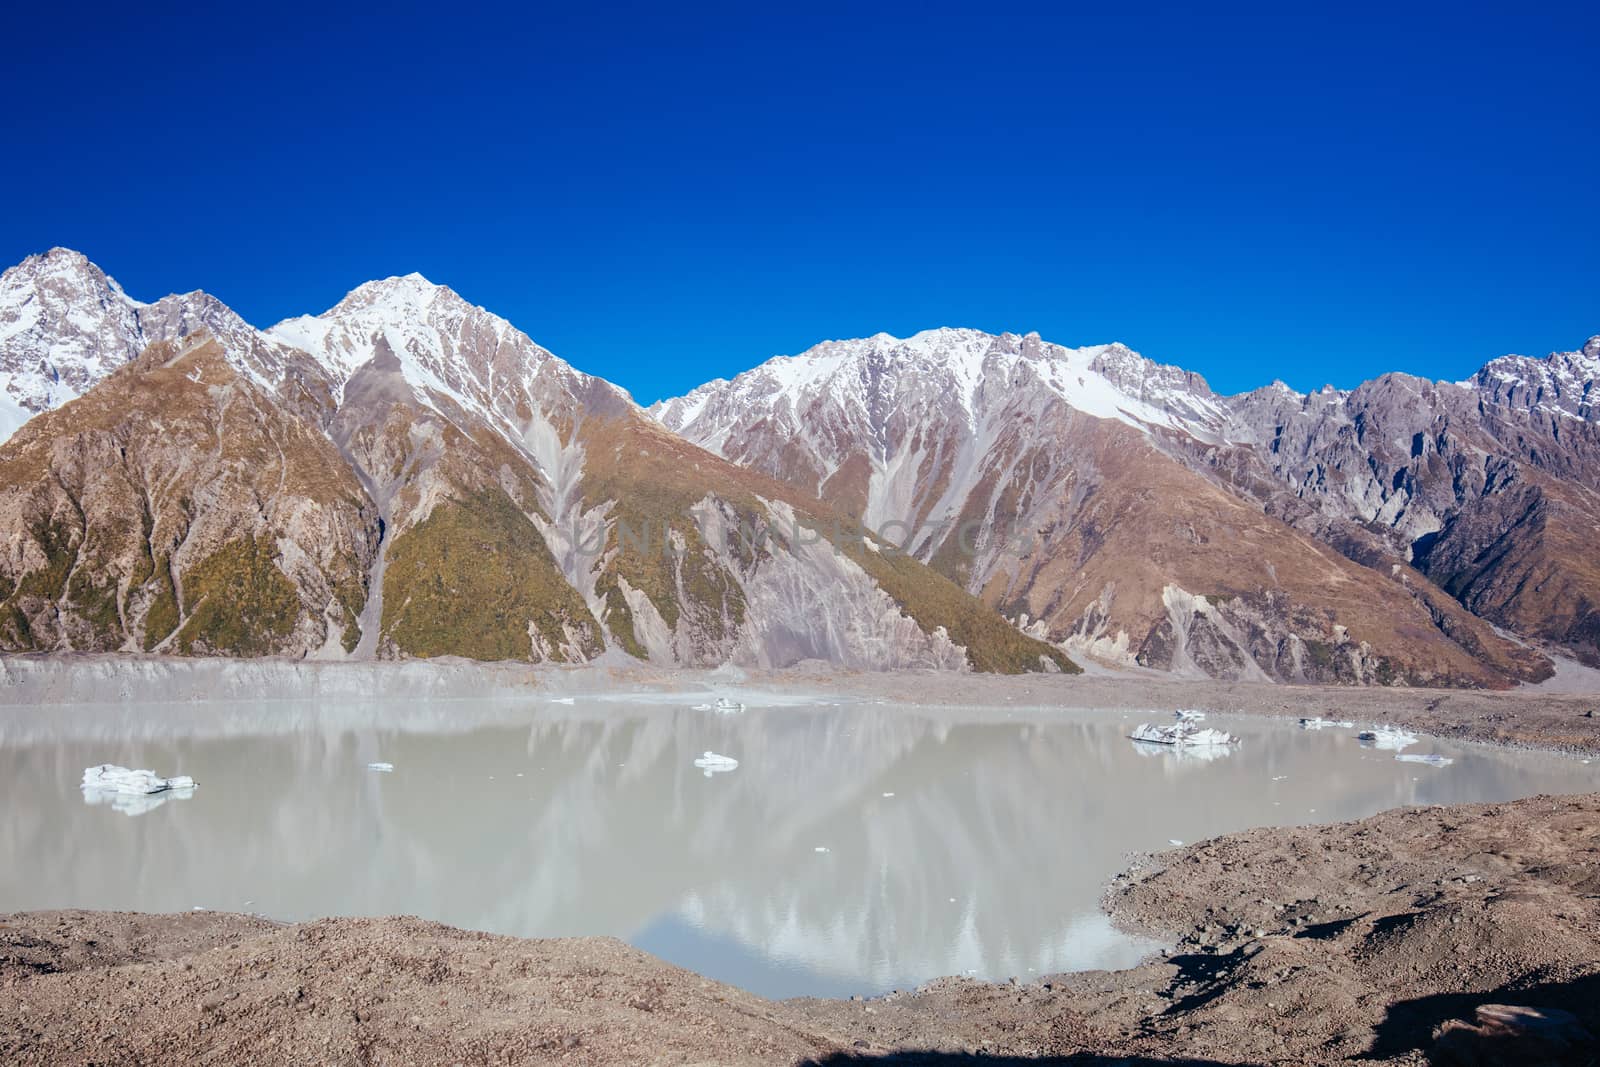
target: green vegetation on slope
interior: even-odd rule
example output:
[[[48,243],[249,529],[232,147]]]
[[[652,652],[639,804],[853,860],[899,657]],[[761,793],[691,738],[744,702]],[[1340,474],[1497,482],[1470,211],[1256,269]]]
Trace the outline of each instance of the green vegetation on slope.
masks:
[[[274,563],[274,542],[266,535],[231,541],[184,574],[184,599],[188,616],[175,642],[182,653],[206,652],[227,653],[243,656],[260,656],[275,653],[293,630],[302,608],[294,586]]]
[[[438,504],[428,518],[396,538],[388,553],[385,574],[382,632],[403,653],[423,657],[454,655],[481,660],[533,659],[529,623],[556,659],[567,642],[567,628],[576,634],[585,657],[601,651],[597,625],[579,595],[564,579],[536,527],[501,488],[493,487]]]
[[[1024,673],[1041,670],[1040,657],[1046,657],[1065,673],[1078,674],[1082,669],[1055,646],[1026,635],[945,577],[899,552],[876,552],[851,544],[849,554],[926,632],[942,625],[954,642],[967,648],[970,664],[975,671],[1008,674]]]

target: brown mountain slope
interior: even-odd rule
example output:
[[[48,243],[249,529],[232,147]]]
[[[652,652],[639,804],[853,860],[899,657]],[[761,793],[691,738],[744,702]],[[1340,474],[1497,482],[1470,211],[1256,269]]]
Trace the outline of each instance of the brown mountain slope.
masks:
[[[861,533],[855,519],[780,481],[724,461],[631,411],[581,426],[588,459],[582,486],[586,498],[613,502],[600,585],[606,592],[614,633],[632,629],[642,650],[647,635],[666,629],[675,641],[731,642],[723,652],[769,667],[799,658],[817,658],[852,664],[887,646],[900,648],[908,666],[969,665],[977,670],[1011,673],[1040,669],[1079,670],[1058,648],[1019,632],[945,576]],[[804,620],[844,615],[850,619],[848,636],[805,626]],[[942,634],[967,654],[954,659],[927,635]],[[682,628],[672,612],[695,614],[703,624]]]
[[[327,437],[315,426],[288,412],[268,391],[230,364],[217,340],[202,332],[182,342],[159,343],[78,400],[34,418],[0,449],[0,527],[10,533],[0,563],[0,645],[10,650],[157,650],[189,653],[306,654],[355,645],[367,564],[377,540],[376,512]]]
[[[822,345],[798,357],[775,359],[731,382],[716,382],[654,409],[665,424],[747,466],[822,495],[1042,638],[1105,660],[1222,677],[1295,681],[1497,686],[1549,676],[1549,661],[1500,635],[1398,560],[1376,569],[1357,565],[1162,449],[1167,439],[1205,440],[1225,414],[1210,393],[1170,368],[1157,368],[1117,345],[1071,351],[1029,337],[938,329],[902,341],[884,336]]]
[[[1476,614],[1509,630],[1600,665],[1600,582],[1591,547],[1600,537],[1600,427],[1588,403],[1600,342],[1591,341],[1583,353],[1559,353],[1541,360],[1512,357],[1495,361],[1467,383],[1432,382],[1402,374],[1388,374],[1347,393],[1329,390],[1302,396],[1280,386],[1228,399],[1227,443],[1205,442],[1187,434],[1159,433],[1163,447],[1180,460],[1294,526],[1383,573],[1409,564]]]
[[[331,373],[340,401],[329,431],[381,509],[385,534],[375,568],[382,601],[369,608],[370,651],[380,655],[457,654],[491,658],[532,641],[531,658],[577,662],[610,647],[662,664],[783,666],[809,657],[860,668],[931,667],[1001,670],[1075,669],[1063,652],[1019,633],[966,593],[912,560],[885,560],[831,530],[836,517],[814,498],[736,467],[664,431],[615,386],[575,370],[502,320],[416,275],[364,284],[323,315],[281,323],[267,335],[283,344],[302,345]],[[766,537],[741,538],[741,525]]]
[[[137,330],[59,337],[49,322],[29,344],[72,353],[83,368],[121,367],[65,405],[36,416],[0,448],[0,528],[9,533],[9,556],[0,562],[0,647],[21,650],[149,650],[174,653],[384,658],[445,656],[563,662],[585,662],[612,648],[662,664],[786,666],[810,657],[856,668],[916,667],[1010,671],[1077,669],[1062,651],[1019,632],[967,593],[919,563],[870,549],[818,500],[729,464],[665,432],[613,385],[574,370],[502,320],[415,275],[362,285],[328,313],[259,333],[209,297],[172,302],[173,316],[134,316],[139,329],[200,331],[152,346],[129,362],[122,353]],[[71,301],[51,323],[87,321]]]
[[[997,457],[996,468],[1057,466],[1061,473],[1046,492],[1028,493],[982,481],[961,515],[964,522],[983,514],[999,543],[1016,546],[979,559],[982,598],[1012,617],[1026,616],[1036,630],[1151,667],[1201,672],[1222,678],[1270,677],[1278,680],[1503,686],[1507,677],[1539,677],[1548,665],[1440,596],[1432,607],[1403,583],[1359,566],[1171,461],[1130,426],[1078,416],[1067,434],[1046,445],[1018,443],[1019,455]],[[946,543],[932,561],[943,570],[972,573],[968,561]]]

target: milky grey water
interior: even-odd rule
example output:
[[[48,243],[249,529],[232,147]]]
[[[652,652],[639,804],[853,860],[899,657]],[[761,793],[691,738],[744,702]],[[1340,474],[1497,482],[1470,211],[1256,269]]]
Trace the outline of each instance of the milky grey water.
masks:
[[[64,906],[164,911],[204,908],[253,911],[288,920],[335,914],[414,914],[464,927],[525,936],[613,934],[678,964],[767,995],[878,993],[951,973],[997,978],[1132,964],[1154,946],[1116,931],[1096,906],[1107,881],[1132,853],[1253,826],[1344,820],[1400,805],[1485,801],[1600,788],[1600,767],[1573,759],[1424,740],[1406,751],[1454,757],[1448,768],[1414,764],[1359,746],[1352,731],[1305,732],[1289,722],[1211,717],[1244,739],[1235,752],[1210,761],[1139,749],[1124,736],[1135,723],[1165,716],[1104,713],[921,710],[873,705],[757,708],[727,716],[671,703],[445,702],[399,708],[287,703],[0,709],[0,911]],[[86,802],[78,787],[83,768],[103,761],[196,777],[199,791],[136,816]],[[706,777],[692,762],[706,749],[738,758],[738,770]],[[392,774],[367,769],[371,761],[392,762]]]

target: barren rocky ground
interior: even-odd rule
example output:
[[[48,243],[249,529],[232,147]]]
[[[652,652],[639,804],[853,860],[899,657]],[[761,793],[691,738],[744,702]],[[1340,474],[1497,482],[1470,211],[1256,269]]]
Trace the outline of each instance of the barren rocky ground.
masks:
[[[0,1061],[20,1064],[157,1063],[843,1063],[865,1058],[894,1063],[1342,1063],[1594,1063],[1600,1031],[1600,794],[1484,806],[1398,810],[1356,823],[1242,833],[1159,854],[1119,878],[1107,898],[1118,917],[1173,938],[1170,955],[1132,970],[1056,976],[1021,985],[941,978],[918,991],[865,1001],[767,1001],[680,970],[611,939],[525,940],[463,931],[409,918],[337,919],[287,926],[243,915],[38,912],[0,917]],[[1478,1010],[1496,1004],[1540,1010],[1529,1014]]]

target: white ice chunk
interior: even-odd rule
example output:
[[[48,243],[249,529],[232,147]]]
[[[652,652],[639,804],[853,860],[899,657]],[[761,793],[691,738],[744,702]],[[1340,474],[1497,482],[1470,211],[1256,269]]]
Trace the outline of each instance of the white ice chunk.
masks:
[[[1181,720],[1171,725],[1162,726],[1146,723],[1135,728],[1129,736],[1133,741],[1182,747],[1213,747],[1226,746],[1238,743],[1238,738],[1221,730],[1196,727],[1191,721]]]
[[[706,750],[701,757],[694,760],[694,766],[702,770],[707,778],[715,774],[729,772],[736,769],[739,765],[738,759]]]
[[[192,797],[197,784],[191,776],[162,777],[149,770],[127,768],[115,765],[97,765],[84,769],[81,787],[85,802],[91,805],[109,805],[115,810],[130,816],[142,815],[173,799],[185,799]]]
[[[394,765],[389,762],[376,761],[368,763],[366,767],[370,770],[386,773],[394,772]]]
[[[1426,764],[1432,766],[1439,767],[1448,766],[1454,762],[1453,758],[1435,754],[1397,754],[1395,758],[1399,762]]]
[[[1357,739],[1364,744],[1378,749],[1398,752],[1411,745],[1418,743],[1418,737],[1402,729],[1388,726],[1377,726],[1371,729],[1362,731],[1357,735]]]
[[[1299,719],[1299,725],[1304,729],[1319,730],[1327,728],[1341,728],[1348,729],[1354,727],[1354,723],[1349,721],[1338,721],[1316,717],[1304,718]]]
[[[196,783],[189,776],[180,776],[170,779],[159,776],[151,771],[142,769],[134,770],[115,765],[98,765],[84,769],[82,784],[83,789],[134,795],[144,795],[158,793],[171,789],[193,789]]]

